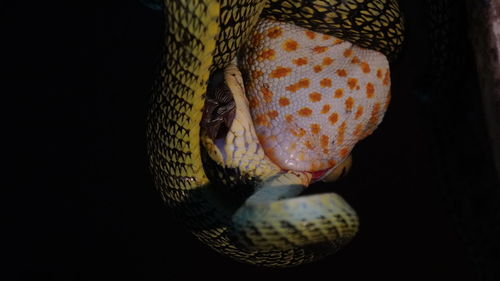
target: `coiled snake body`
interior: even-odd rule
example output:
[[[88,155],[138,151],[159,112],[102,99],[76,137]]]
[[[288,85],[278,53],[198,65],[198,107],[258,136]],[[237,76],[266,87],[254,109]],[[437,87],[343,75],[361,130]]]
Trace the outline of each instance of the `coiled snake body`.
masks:
[[[309,169],[291,169],[277,163],[259,137],[253,124],[257,124],[255,109],[251,113],[245,95],[245,87],[252,88],[248,73],[241,75],[235,59],[243,47],[247,48],[257,22],[262,19],[292,23],[306,29],[346,40],[358,46],[378,51],[390,57],[397,53],[402,41],[402,22],[396,2],[391,0],[299,1],[215,1],[217,0],[164,1],[166,24],[165,48],[159,77],[156,82],[148,122],[148,149],[154,182],[168,205],[196,237],[217,251],[240,261],[265,266],[293,266],[313,261],[336,251],[355,236],[358,226],[358,219],[353,209],[335,193],[296,197],[314,179],[314,172],[343,166],[340,161]],[[206,100],[211,95],[213,75],[222,72],[235,105],[234,118],[221,138],[222,144],[209,136],[206,128],[200,129]],[[349,151],[344,150],[343,157],[336,160],[345,160]],[[246,68],[247,72],[255,64],[251,63]],[[355,110],[350,109],[352,116],[356,116]],[[350,96],[346,94],[343,98],[347,100]],[[371,129],[361,135],[367,135]]]

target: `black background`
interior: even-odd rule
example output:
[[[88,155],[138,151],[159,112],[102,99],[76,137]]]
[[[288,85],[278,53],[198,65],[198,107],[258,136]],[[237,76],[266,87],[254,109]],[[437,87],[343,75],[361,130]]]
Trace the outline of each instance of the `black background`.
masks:
[[[161,14],[130,0],[111,7],[98,6],[95,45],[81,47],[76,38],[83,34],[70,28],[65,29],[66,44],[37,57],[41,63],[31,69],[33,79],[29,85],[44,85],[48,98],[37,98],[32,89],[28,92],[36,98],[22,109],[30,114],[17,114],[17,136],[24,141],[13,140],[20,148],[11,150],[17,180],[32,188],[14,192],[22,200],[10,209],[15,215],[7,228],[7,247],[14,274],[11,280],[115,280],[123,279],[146,280],[192,280],[196,278],[215,278],[225,280],[266,278],[308,280],[319,278],[338,280],[454,280],[475,281],[486,275],[473,261],[467,244],[455,222],[435,179],[435,172],[429,162],[436,157],[427,128],[429,120],[425,120],[415,92],[429,65],[425,52],[428,48],[422,22],[425,15],[420,4],[404,0],[401,4],[407,20],[407,37],[402,55],[392,65],[392,101],[384,120],[375,133],[357,145],[353,153],[354,165],[348,177],[335,185],[317,187],[323,190],[330,189],[341,194],[357,211],[361,220],[361,230],[352,242],[337,254],[315,263],[288,269],[266,269],[238,263],[216,253],[196,240],[172,218],[152,184],[145,147],[145,117],[162,41],[163,26]],[[14,37],[30,34],[29,41],[35,40],[41,43],[53,39],[43,35],[46,28],[59,28],[66,21],[74,21],[69,13],[62,21],[39,28],[35,25],[24,26],[23,32],[11,32]],[[61,107],[68,116],[77,115],[84,129],[71,132],[75,124],[66,124],[60,114],[50,110]],[[47,176],[64,177],[69,174],[73,179],[64,180],[63,189],[38,185]],[[70,83],[45,85],[45,80],[72,80],[77,76],[83,77],[89,67],[91,71],[89,80]],[[51,60],[51,55],[71,46],[73,51],[59,63]],[[36,165],[26,165],[25,154],[43,161]],[[69,99],[73,92],[83,93],[84,97],[75,101]],[[27,84],[24,80],[10,79],[18,88]],[[55,78],[46,65],[59,69]],[[11,69],[11,73],[25,71],[17,61],[18,68]],[[32,46],[23,45],[23,51],[34,52]],[[38,115],[41,106],[45,107],[43,118]],[[75,176],[75,164],[81,173]]]

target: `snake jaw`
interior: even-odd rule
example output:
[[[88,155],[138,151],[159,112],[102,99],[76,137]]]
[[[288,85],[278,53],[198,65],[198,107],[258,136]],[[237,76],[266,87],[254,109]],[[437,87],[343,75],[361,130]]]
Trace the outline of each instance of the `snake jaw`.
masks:
[[[319,181],[332,182],[337,180],[348,172],[352,163],[351,154],[337,165],[316,172],[299,171],[292,169],[285,170],[276,165],[276,161],[266,155],[262,146],[263,140],[258,139],[249,112],[249,103],[246,97],[242,75],[235,62],[227,67],[224,73],[224,82],[219,84],[215,89],[215,94],[209,96],[204,109],[204,116],[201,123],[202,135],[201,140],[209,156],[219,165],[225,168],[237,168],[243,176],[258,178],[263,181],[276,175],[286,173],[295,174],[297,181],[289,183],[307,187],[311,183]],[[235,158],[237,148],[240,152],[239,160]],[[241,144],[243,139],[245,143]]]
[[[214,138],[206,131],[211,129],[202,125],[201,141],[209,155],[217,164],[224,168],[233,168],[238,169],[242,176],[260,179],[261,180],[266,179],[283,171],[265,155],[264,151],[257,138],[249,110],[249,103],[245,95],[245,90],[242,75],[237,66],[233,63],[226,67],[224,71],[224,82],[227,88],[226,92],[217,99],[221,100],[224,95],[224,101],[228,100],[227,96],[232,96],[233,112],[227,118],[232,118],[231,124],[228,129],[225,135],[220,135]]]
[[[326,171],[321,175],[316,177],[313,173],[313,182],[315,182],[320,181],[329,183],[330,182],[334,182],[345,176],[350,170],[352,166],[352,155],[349,155],[345,160],[338,165]]]

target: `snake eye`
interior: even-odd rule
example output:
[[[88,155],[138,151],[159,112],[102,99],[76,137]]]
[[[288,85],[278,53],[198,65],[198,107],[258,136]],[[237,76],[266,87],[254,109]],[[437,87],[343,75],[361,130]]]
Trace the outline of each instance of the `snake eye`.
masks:
[[[326,182],[333,182],[338,180],[343,177],[348,173],[351,168],[352,164],[352,157],[350,154],[345,160],[324,176],[321,180],[321,181]]]

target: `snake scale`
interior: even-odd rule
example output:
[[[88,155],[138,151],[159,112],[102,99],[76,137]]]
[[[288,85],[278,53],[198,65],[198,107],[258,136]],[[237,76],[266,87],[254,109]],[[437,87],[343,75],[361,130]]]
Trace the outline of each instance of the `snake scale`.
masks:
[[[166,24],[164,49],[159,75],[154,86],[147,131],[150,166],[155,184],[167,204],[186,227],[200,240],[219,252],[241,262],[270,267],[287,267],[311,262],[333,253],[353,238],[358,228],[358,219],[354,210],[339,196],[333,193],[304,196],[299,195],[311,181],[311,173],[279,169],[259,147],[246,102],[243,77],[234,61],[252,35],[260,19],[291,23],[302,28],[348,41],[357,46],[377,51],[393,59],[399,50],[403,39],[403,22],[396,0],[299,0],[275,1],[187,0],[182,1],[163,1]],[[226,137],[226,149],[229,144],[234,154],[229,162],[215,158],[224,156],[211,139],[207,137],[206,128],[201,128],[206,100],[213,92],[211,84],[217,74],[222,76],[236,104],[236,113]],[[347,160],[338,167],[347,167]]]

